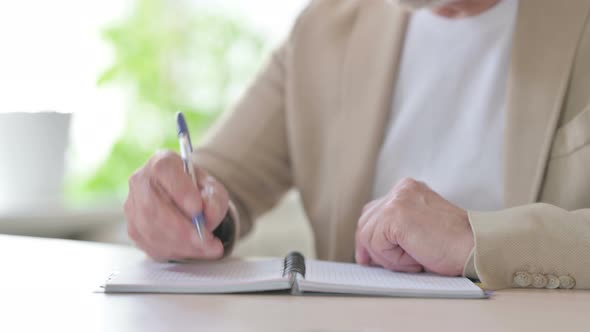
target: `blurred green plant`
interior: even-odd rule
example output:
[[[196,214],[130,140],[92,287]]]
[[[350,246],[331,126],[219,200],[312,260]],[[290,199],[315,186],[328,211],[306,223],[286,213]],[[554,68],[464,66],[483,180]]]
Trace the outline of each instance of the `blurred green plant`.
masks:
[[[243,21],[227,15],[195,8],[186,1],[158,0],[137,0],[135,8],[126,20],[105,30],[104,37],[115,49],[115,62],[97,79],[100,86],[116,83],[131,90],[132,101],[127,111],[125,130],[113,147],[110,155],[91,177],[72,179],[66,189],[66,198],[71,202],[86,201],[104,197],[121,198],[126,195],[128,177],[158,149],[177,149],[177,143],[173,113],[180,110],[184,112],[191,128],[192,138],[196,143],[204,132],[245,86],[260,64],[265,43],[264,38],[249,27]]]

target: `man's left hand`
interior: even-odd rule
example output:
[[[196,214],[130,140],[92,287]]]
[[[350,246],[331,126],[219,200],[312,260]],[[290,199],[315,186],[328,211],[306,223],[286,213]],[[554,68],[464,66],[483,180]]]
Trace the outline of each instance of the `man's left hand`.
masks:
[[[443,275],[456,276],[462,274],[465,263],[474,245],[473,235],[466,211],[454,205],[430,189],[426,184],[410,179],[404,179],[397,184],[387,196],[367,204],[359,221],[356,234],[356,259],[359,264],[381,266],[389,270],[407,272],[420,272],[424,270]]]

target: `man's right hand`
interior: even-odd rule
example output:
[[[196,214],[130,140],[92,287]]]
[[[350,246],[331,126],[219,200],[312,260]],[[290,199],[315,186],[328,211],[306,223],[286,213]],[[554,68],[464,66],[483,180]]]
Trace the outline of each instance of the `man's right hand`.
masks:
[[[159,152],[129,178],[129,193],[124,208],[127,221],[127,230],[131,239],[152,258],[158,260],[206,259],[217,259],[223,257],[223,246],[221,241],[212,235],[213,230],[219,225],[228,211],[229,199],[227,190],[214,178],[202,170],[195,167],[199,188],[192,183],[190,176],[185,173],[180,156],[172,152]],[[191,216],[203,211],[206,221],[206,230],[204,234],[204,242],[200,239],[195,227],[191,222]]]

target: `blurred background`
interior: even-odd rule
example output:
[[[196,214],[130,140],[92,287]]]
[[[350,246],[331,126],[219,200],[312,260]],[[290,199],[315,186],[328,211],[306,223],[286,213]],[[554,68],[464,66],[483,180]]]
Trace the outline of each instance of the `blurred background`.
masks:
[[[187,117],[196,144],[214,121],[239,97],[272,50],[286,37],[296,17],[305,5],[307,0],[106,0],[94,2],[67,0],[20,0],[0,3],[0,233],[86,240],[129,245],[121,206],[127,194],[127,177],[159,149],[178,149],[173,113],[181,109]],[[288,195],[278,208],[262,218],[253,232],[237,248],[236,254],[246,256],[281,256],[294,249],[314,257],[312,233],[300,208],[298,195],[293,192]]]

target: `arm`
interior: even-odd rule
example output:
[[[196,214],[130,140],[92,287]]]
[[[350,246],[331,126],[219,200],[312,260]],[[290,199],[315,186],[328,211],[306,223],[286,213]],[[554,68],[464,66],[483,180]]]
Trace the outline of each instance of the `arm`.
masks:
[[[230,253],[239,235],[247,232],[258,215],[271,208],[292,185],[290,164],[286,136],[284,108],[284,83],[286,74],[285,63],[291,46],[289,41],[276,51],[267,65],[232,111],[224,116],[200,148],[195,150],[192,157],[200,187],[196,188],[184,171],[182,162],[177,154],[169,152],[156,154],[129,179],[130,188],[125,207],[129,235],[140,248],[156,260],[217,259]],[[201,241],[193,227],[186,218],[195,214],[203,210],[207,225],[205,241]]]
[[[495,212],[470,212],[469,217],[475,240],[474,265],[477,275],[485,287],[494,289],[514,287],[514,277],[517,272],[548,274],[558,276],[571,276],[575,281],[575,288],[590,289],[590,209],[586,209],[570,212],[548,204],[538,203]]]
[[[291,45],[287,42],[273,54],[269,62],[231,112],[225,114],[205,140],[204,144],[195,150],[194,157],[195,164],[204,169],[220,181],[227,189],[236,211],[235,216],[239,216],[239,221],[235,221],[239,226],[239,236],[248,232],[251,228],[254,219],[274,206],[292,185],[291,172],[286,134],[284,106],[285,90],[284,84],[286,75],[285,62]]]
[[[358,223],[356,257],[359,264],[378,265],[395,271],[416,272],[424,270],[444,275],[455,276],[462,273],[470,277],[479,277],[485,288],[494,289],[515,287],[562,288],[590,289],[590,208],[570,212],[551,205],[540,203],[494,212],[467,212],[447,201],[423,183],[410,179],[401,180],[385,197],[367,204]]]
[[[554,153],[562,154],[564,150],[571,153],[575,150],[578,157],[570,163],[563,162],[558,176],[546,177],[546,185],[555,186],[555,193],[547,200],[554,202],[565,201],[576,202],[567,210],[552,205],[540,203],[521,206],[495,212],[469,212],[469,218],[475,239],[475,248],[472,263],[465,266],[465,275],[472,277],[475,273],[487,288],[504,288],[518,285],[513,280],[516,273],[521,272],[569,276],[575,280],[575,288],[590,289],[590,207],[587,189],[588,179],[587,171],[590,160],[587,153],[581,149],[587,149],[590,107],[590,97],[588,93],[590,84],[590,24],[587,23],[580,40],[568,90],[567,101],[564,105],[561,127],[555,134]],[[552,171],[548,165],[547,173]]]

